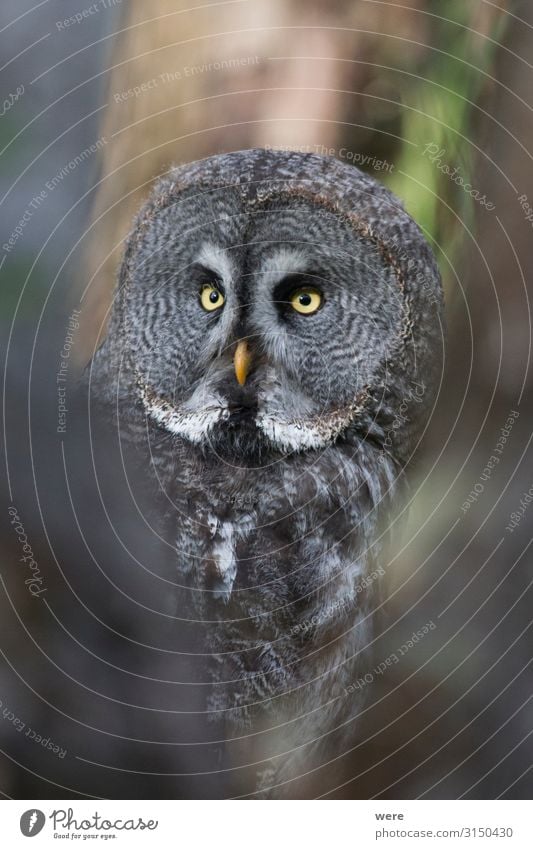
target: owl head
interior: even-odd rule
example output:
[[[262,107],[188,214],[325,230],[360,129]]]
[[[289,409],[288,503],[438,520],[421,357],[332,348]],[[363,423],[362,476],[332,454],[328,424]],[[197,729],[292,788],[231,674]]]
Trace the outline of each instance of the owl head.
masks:
[[[433,401],[442,349],[442,295],[437,265],[418,227],[391,193],[360,170],[329,157],[293,152],[253,150],[215,156],[177,169],[160,182],[139,215],[126,247],[108,335],[91,368],[100,391],[137,407],[153,426],[200,450],[243,459],[321,450],[337,440],[369,440],[401,458],[411,451]]]

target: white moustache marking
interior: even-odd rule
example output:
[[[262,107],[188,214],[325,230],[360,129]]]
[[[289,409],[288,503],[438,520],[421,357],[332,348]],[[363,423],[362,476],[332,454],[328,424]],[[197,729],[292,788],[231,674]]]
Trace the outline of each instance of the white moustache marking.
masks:
[[[312,424],[282,421],[266,414],[259,414],[257,421],[258,427],[268,438],[272,442],[283,450],[292,451],[321,448],[330,442],[336,434]]]
[[[298,451],[323,448],[335,440],[350,423],[358,408],[356,402],[362,399],[356,399],[350,406],[313,419],[295,419],[288,421],[261,410],[256,419],[256,425],[272,444],[284,451]],[[139,380],[137,384],[142,402],[147,414],[168,432],[197,444],[204,442],[209,433],[216,425],[229,419],[230,413],[226,401],[216,394],[211,395],[207,404],[198,410],[187,409],[193,398],[180,408],[157,396],[153,390]]]
[[[287,421],[262,412],[258,415],[257,426],[269,439],[274,444],[285,451],[297,451],[323,448],[336,439],[339,435],[349,424],[352,417],[350,407],[329,415],[311,420],[299,420]]]
[[[165,400],[158,397],[145,387],[140,387],[141,399],[147,414],[157,423],[170,433],[185,438],[194,443],[199,443],[203,442],[211,429],[218,423],[229,418],[229,412],[226,405],[221,402],[209,405],[199,411],[189,411],[175,407]]]

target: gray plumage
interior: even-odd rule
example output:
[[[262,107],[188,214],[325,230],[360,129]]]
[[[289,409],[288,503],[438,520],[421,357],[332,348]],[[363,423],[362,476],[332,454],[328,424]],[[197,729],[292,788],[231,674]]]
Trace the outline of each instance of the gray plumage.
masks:
[[[198,621],[205,642],[199,663],[205,663],[206,709],[224,720],[227,739],[249,736],[250,760],[258,761],[259,787],[276,786],[324,759],[318,741],[342,725],[361,707],[344,690],[360,674],[372,635],[372,612],[380,582],[367,578],[380,568],[391,522],[405,484],[405,469],[419,441],[433,403],[442,359],[442,296],[437,265],[419,229],[394,196],[369,176],[332,158],[299,153],[253,150],[217,156],[177,169],[160,182],[139,215],[125,250],[108,336],[87,371],[93,396],[116,417],[122,438],[137,449],[153,486],[163,492],[156,532],[172,550],[176,575],[176,617]],[[317,293],[321,306],[310,314],[296,312],[291,301],[301,291]],[[251,360],[243,386],[236,380],[235,349],[245,339]],[[219,293],[220,308],[202,308],[202,289],[209,285]],[[299,757],[276,757],[267,768],[265,758],[297,749]]]

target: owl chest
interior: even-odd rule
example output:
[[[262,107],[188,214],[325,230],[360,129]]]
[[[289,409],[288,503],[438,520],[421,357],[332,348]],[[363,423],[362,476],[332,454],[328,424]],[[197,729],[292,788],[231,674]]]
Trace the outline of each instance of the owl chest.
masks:
[[[348,515],[339,511],[334,521],[323,521],[327,512],[320,503],[291,509],[286,502],[269,501],[266,491],[260,499],[250,492],[231,499],[231,504],[218,503],[211,497],[210,503],[190,503],[187,517],[180,521],[176,538],[177,569],[195,591],[194,602],[202,618],[241,622],[239,629],[243,637],[260,633],[268,640],[281,629],[289,630],[301,621],[310,619],[317,608],[337,602],[339,595],[346,599],[362,567],[355,556],[358,542]]]

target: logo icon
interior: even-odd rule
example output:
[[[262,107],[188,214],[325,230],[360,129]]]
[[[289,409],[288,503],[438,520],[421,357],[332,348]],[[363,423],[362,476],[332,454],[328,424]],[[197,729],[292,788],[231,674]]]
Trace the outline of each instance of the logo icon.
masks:
[[[20,821],[20,828],[23,835],[27,837],[33,837],[40,833],[45,824],[46,818],[44,813],[37,809],[30,809],[22,814]]]

